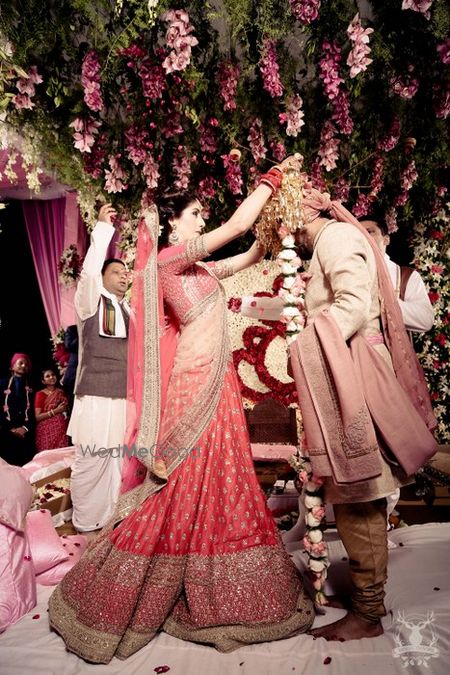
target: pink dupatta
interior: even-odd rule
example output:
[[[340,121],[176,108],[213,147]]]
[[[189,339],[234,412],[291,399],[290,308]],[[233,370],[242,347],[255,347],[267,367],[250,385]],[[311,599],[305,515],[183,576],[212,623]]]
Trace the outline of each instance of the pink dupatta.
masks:
[[[310,221],[322,212],[327,212],[337,221],[350,223],[358,229],[368,241],[374,254],[376,263],[381,306],[381,317],[385,342],[390,353],[395,374],[402,388],[405,392],[430,431],[434,430],[437,425],[423,372],[413,347],[406,332],[402,315],[383,257],[375,242],[354,216],[338,201],[331,200],[329,194],[320,192],[313,188],[305,186],[304,191],[303,208],[306,221]]]
[[[127,420],[125,442],[129,455],[125,456],[122,477],[121,494],[128,492],[144,481],[148,469],[153,470],[158,441],[161,417],[164,409],[168,383],[173,364],[177,341],[177,329],[169,320],[164,311],[163,296],[157,269],[159,221],[156,205],[147,210],[138,227],[138,241],[134,268],[129,335],[127,392]],[[141,459],[130,453],[132,447],[147,449],[150,453]]]

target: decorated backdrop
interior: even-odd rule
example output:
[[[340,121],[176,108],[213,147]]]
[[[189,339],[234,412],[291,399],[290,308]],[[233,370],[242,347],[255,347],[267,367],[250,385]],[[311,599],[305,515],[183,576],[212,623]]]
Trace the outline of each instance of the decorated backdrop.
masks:
[[[375,210],[394,232],[398,228],[415,242],[419,266],[426,267],[432,229],[428,224],[444,206],[448,180],[448,139],[446,122],[450,109],[449,65],[450,61],[449,10],[447,0],[333,0],[194,0],[183,2],[168,0],[2,0],[0,11],[0,101],[3,143],[8,143],[11,158],[4,172],[12,181],[18,152],[24,162],[30,189],[39,190],[41,169],[54,172],[62,183],[77,189],[81,211],[88,227],[93,224],[99,201],[111,200],[120,213],[121,247],[126,258],[132,261],[138,213],[162,190],[195,187],[214,225],[220,224],[233,210],[262,172],[291,152],[300,151],[316,185],[344,201],[359,218]],[[429,278],[431,292],[439,293],[444,307],[448,307],[448,286],[435,276]],[[434,250],[433,264],[446,267],[445,249]],[[449,438],[448,420],[442,412],[441,438]],[[433,346],[443,332],[427,335]],[[241,151],[240,161],[229,154],[232,147]],[[447,367],[448,345],[442,347],[445,359],[438,362]]]

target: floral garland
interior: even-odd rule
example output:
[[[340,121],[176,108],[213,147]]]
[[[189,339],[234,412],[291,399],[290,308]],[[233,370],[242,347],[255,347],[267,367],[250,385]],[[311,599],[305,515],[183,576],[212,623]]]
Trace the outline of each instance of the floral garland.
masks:
[[[58,263],[59,279],[60,284],[67,288],[72,287],[77,281],[81,273],[82,261],[75,244],[71,244],[64,250]]]
[[[308,556],[308,566],[315,592],[315,605],[322,606],[329,603],[323,591],[330,563],[328,556],[328,548],[323,535],[325,511],[325,504],[323,498],[323,479],[313,474],[309,458],[300,454],[300,449],[296,455],[291,456],[289,462],[296,471],[303,486],[303,494],[305,509],[305,522],[306,528],[303,543]]]
[[[62,327],[60,327],[56,334],[50,338],[52,345],[53,360],[57,363],[60,369],[66,365],[69,353],[65,346],[65,329]]]

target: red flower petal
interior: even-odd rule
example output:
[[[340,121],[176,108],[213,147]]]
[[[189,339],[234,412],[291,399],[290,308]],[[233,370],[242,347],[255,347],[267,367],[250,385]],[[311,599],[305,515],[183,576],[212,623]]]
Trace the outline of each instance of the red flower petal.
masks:
[[[159,674],[168,672],[170,669],[170,667],[166,665],[161,665],[163,666],[158,666],[154,668],[154,671]]]
[[[32,619],[35,620],[40,618],[40,614],[36,614],[32,616]]]
[[[30,555],[26,555],[22,558],[26,561],[30,561],[31,560],[31,556]]]
[[[327,665],[331,663],[332,659],[329,655],[328,657],[325,658],[323,662],[324,665]]]

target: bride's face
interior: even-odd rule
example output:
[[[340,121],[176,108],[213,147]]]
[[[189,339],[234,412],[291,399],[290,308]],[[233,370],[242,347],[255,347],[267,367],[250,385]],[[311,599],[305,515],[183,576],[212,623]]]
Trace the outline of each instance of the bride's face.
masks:
[[[202,215],[202,207],[198,200],[195,200],[186,207],[182,212],[179,218],[174,218],[170,223],[176,230],[180,242],[186,241],[198,237],[201,233],[205,225]]]

